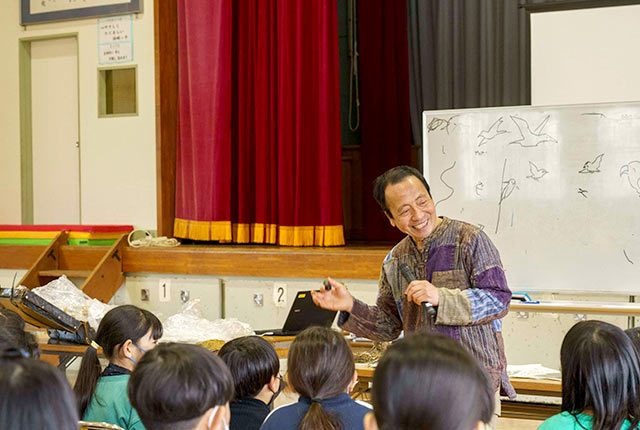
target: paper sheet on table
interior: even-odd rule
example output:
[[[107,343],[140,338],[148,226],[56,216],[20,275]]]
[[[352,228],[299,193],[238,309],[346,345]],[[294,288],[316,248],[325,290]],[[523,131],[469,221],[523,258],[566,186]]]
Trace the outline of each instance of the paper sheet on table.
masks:
[[[529,378],[536,379],[548,379],[561,380],[561,375],[560,371],[544,367],[540,364],[529,364],[525,365],[507,365],[507,373],[509,377]]]

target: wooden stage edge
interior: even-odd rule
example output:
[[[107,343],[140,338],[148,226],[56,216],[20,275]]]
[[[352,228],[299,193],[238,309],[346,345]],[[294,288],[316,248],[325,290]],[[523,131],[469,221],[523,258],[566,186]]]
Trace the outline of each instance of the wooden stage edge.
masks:
[[[125,247],[123,263],[124,273],[152,273],[221,276],[302,278],[323,278],[330,276],[340,279],[378,279],[382,261],[393,245],[384,246],[348,245],[344,247],[319,247],[299,248],[274,246],[240,245],[188,245],[171,248],[139,248]],[[91,270],[100,260],[108,248],[100,246],[60,246],[60,269]],[[10,245],[0,245],[0,269],[28,269],[44,250],[46,246]]]

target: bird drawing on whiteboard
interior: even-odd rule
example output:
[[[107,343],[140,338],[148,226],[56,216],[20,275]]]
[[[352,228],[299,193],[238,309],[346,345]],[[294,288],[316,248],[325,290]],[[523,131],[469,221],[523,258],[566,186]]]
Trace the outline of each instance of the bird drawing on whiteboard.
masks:
[[[506,200],[513,193],[514,189],[518,188],[515,178],[510,178],[509,180],[503,181],[500,199],[498,203],[498,216],[497,220],[495,233],[498,233],[501,215],[502,204],[504,200]]]
[[[526,177],[537,181],[543,177],[548,173],[549,173],[546,169],[542,168],[538,168],[533,162],[529,161],[530,171],[531,174],[527,176]]]
[[[632,161],[627,164],[622,166],[620,172],[620,176],[627,175],[627,179],[630,185],[636,192],[640,196],[640,161]]]
[[[532,132],[529,124],[526,120],[516,116],[510,116],[512,120],[516,125],[519,131],[521,137],[509,143],[510,144],[517,144],[523,147],[536,147],[545,142],[557,142],[557,140],[548,134],[542,132],[550,117],[548,114]]]
[[[594,158],[594,160],[590,161],[586,161],[583,166],[583,168],[577,173],[584,173],[582,174],[590,173],[588,174],[600,172],[600,166],[603,159],[604,153],[602,153]]]
[[[510,178],[508,181],[504,181],[503,184],[499,202],[499,205],[511,195],[515,188],[516,188],[520,189],[517,186],[516,180],[514,178]]]
[[[479,147],[485,144],[489,141],[502,134],[507,133],[507,130],[499,129],[503,122],[503,118],[501,117],[493,123],[487,130],[482,130],[477,136],[480,140],[477,146]]]

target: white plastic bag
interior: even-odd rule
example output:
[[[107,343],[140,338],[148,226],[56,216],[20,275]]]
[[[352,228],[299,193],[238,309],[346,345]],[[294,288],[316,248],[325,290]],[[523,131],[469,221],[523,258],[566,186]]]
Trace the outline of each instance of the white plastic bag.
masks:
[[[87,321],[92,328],[97,329],[99,323],[104,315],[115,306],[105,304],[88,296],[74,285],[64,274],[61,277],[52,281],[44,286],[32,289],[31,291],[42,298],[78,320]]]
[[[235,318],[221,319],[213,321],[208,320],[202,317],[198,307],[200,299],[192,299],[185,304],[180,313],[170,316],[163,324],[163,333],[162,342],[174,342],[195,343],[207,340],[214,339],[228,341],[235,338],[255,334],[250,325],[242,322]]]

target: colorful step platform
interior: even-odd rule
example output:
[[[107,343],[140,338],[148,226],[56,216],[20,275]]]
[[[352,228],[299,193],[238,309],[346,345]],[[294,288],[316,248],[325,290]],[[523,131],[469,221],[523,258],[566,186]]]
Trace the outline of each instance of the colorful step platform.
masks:
[[[101,246],[110,246],[114,244],[116,240],[124,234],[128,234],[133,230],[133,226],[129,225],[0,225],[0,245],[48,245],[60,231],[69,231],[68,245]]]

